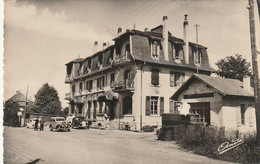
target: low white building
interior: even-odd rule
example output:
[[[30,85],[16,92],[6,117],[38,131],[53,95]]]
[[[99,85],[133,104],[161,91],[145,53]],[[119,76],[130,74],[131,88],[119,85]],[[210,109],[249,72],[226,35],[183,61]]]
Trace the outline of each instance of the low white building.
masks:
[[[254,97],[253,90],[250,86],[250,77],[243,78],[243,83],[238,80],[232,79],[228,79],[217,77],[213,77],[195,74],[194,74],[175,92],[171,98],[175,101],[175,109],[177,113],[179,105],[185,102],[190,105],[190,112],[195,114],[199,114],[197,118],[199,122],[203,122],[214,126],[221,127],[225,127],[225,130],[238,130],[242,133],[252,132],[256,131],[256,120],[254,102]]]

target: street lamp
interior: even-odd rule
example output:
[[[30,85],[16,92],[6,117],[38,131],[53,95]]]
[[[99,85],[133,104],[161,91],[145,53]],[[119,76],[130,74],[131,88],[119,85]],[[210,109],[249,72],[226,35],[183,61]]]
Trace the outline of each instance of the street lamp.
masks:
[[[21,119],[22,113],[23,112],[19,111],[18,110],[17,115],[19,118],[19,128],[21,125]]]

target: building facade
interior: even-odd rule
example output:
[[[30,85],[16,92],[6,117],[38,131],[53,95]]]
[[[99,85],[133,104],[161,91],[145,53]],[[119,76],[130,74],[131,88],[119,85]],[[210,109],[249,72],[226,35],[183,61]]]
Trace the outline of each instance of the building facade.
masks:
[[[186,41],[186,30],[188,23],[186,17],[183,25],[184,33],[184,39],[174,37],[168,30],[167,21],[167,17],[163,16],[163,24],[149,31],[127,30],[124,34],[120,28],[118,30],[118,37],[114,38],[114,45],[109,46],[103,45],[103,50],[97,52],[93,55],[83,59],[79,58],[66,64],[67,72],[65,83],[70,84],[70,92],[66,94],[65,99],[69,101],[71,114],[80,114],[90,120],[95,119],[97,120],[105,114],[109,117],[111,127],[117,128],[127,126],[132,130],[140,130],[144,125],[161,126],[161,114],[166,113],[173,112],[174,103],[170,98],[175,91],[179,88],[183,82],[194,73],[198,73],[206,75],[210,75],[213,70],[210,66],[206,47]]]
[[[195,121],[218,127],[225,127],[225,131],[235,131],[239,130],[239,132],[244,133],[256,132],[256,122],[254,100],[253,88],[250,87],[250,78],[248,77],[244,78],[243,83],[238,80],[232,79],[226,79],[218,77],[213,77],[201,75],[196,74],[191,77],[175,92],[171,98],[175,101],[175,112],[180,112],[182,109],[180,104],[189,104],[189,110],[190,114],[196,114],[197,116]]]

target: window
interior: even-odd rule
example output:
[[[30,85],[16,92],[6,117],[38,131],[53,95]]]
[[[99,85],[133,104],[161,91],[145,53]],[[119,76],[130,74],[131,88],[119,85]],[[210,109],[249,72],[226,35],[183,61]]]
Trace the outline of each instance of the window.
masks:
[[[113,87],[114,85],[115,78],[115,74],[113,72],[110,76],[110,87]]]
[[[72,85],[72,96],[74,96],[75,92],[75,85]]]
[[[201,51],[200,49],[195,49],[193,53],[194,55],[194,63],[198,65],[202,64],[201,63],[201,54],[202,56]]]
[[[204,102],[206,103],[189,103],[190,107],[190,112],[197,115],[196,123],[197,122],[206,122],[209,126],[210,124],[210,103]]]
[[[150,106],[151,112],[151,114],[158,114],[158,97],[153,97],[152,95],[151,100]]]
[[[89,92],[93,91],[92,90],[93,81],[91,80],[89,81],[87,81],[86,84],[86,90]]]
[[[153,41],[151,46],[152,48],[151,49],[152,57],[154,58],[158,58],[160,54],[160,47],[161,49],[160,42],[158,41]]]
[[[103,54],[102,54],[98,56],[98,67],[101,68],[103,63]]]
[[[178,45],[172,44],[173,59],[176,59],[183,60],[184,56],[183,46],[182,45]]]
[[[130,54],[130,44],[126,44],[125,49],[125,51],[126,55]]]
[[[185,73],[179,72],[170,72],[170,87],[174,87],[182,85],[185,81]]]
[[[103,76],[99,78],[97,78],[97,89],[99,90],[103,90],[105,85],[105,77]]]
[[[83,83],[81,81],[79,84],[79,93],[82,93],[83,87]]]
[[[245,110],[246,112],[245,104],[241,104],[240,106],[241,118],[241,124],[244,125],[245,125]]]
[[[159,85],[159,70],[155,69],[152,70],[151,79],[151,84],[154,85]]]

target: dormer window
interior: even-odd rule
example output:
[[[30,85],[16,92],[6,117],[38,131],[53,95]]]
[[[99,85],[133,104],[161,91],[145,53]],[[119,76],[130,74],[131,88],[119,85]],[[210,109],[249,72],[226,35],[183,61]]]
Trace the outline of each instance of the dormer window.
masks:
[[[92,63],[91,64],[91,59],[89,59],[88,62],[88,66],[87,69],[89,73],[91,71]]]
[[[130,54],[130,44],[126,44],[125,49],[125,51],[126,55]]]
[[[184,54],[183,49],[183,47],[179,45],[176,45],[172,44],[172,50],[173,54],[171,55],[173,55],[173,59],[176,60],[181,60],[182,62]]]
[[[98,56],[98,68],[102,68],[103,60],[103,55],[104,54]]]
[[[202,54],[200,49],[195,48],[193,53],[194,57],[194,64],[197,65],[201,65],[201,58]]]
[[[156,40],[152,41],[151,48],[151,54],[153,58],[158,58],[160,54],[160,42],[158,41],[154,41]]]

